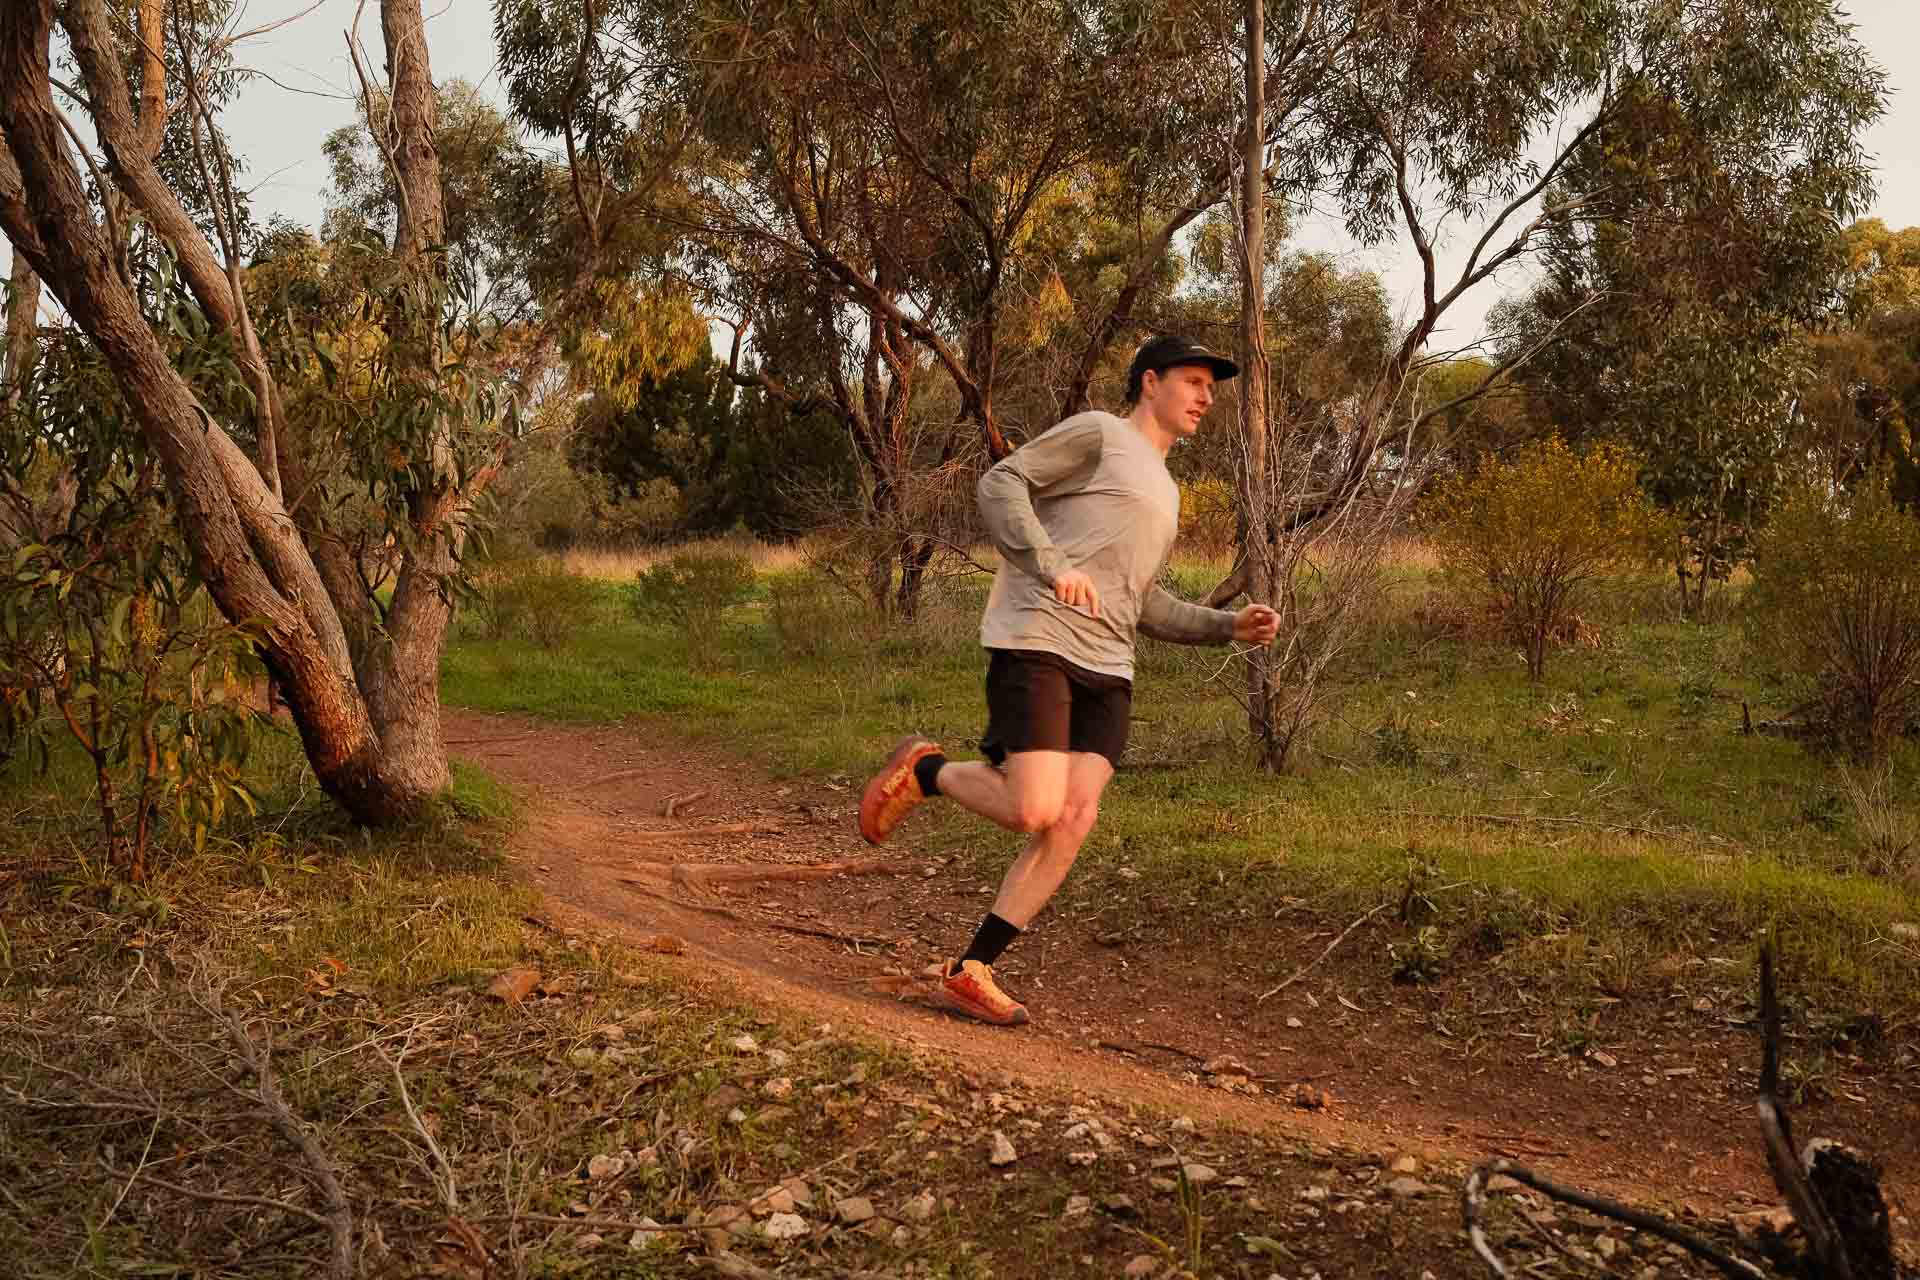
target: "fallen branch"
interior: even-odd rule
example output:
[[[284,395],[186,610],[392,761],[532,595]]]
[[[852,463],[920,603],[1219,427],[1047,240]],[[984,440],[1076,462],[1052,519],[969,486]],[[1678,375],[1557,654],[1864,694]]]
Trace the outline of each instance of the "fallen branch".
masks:
[[[669,819],[674,818],[678,811],[688,808],[704,799],[711,793],[707,789],[702,789],[668,797],[663,806],[662,816]]]
[[[1513,1275],[1492,1249],[1481,1221],[1486,1201],[1486,1183],[1493,1175],[1502,1175],[1560,1201],[1663,1238],[1706,1261],[1732,1280],[1766,1280],[1765,1274],[1749,1262],[1731,1256],[1710,1243],[1658,1217],[1600,1197],[1556,1184],[1524,1167],[1502,1158],[1480,1164],[1468,1177],[1462,1196],[1463,1222],[1474,1250],[1496,1276],[1504,1279]]]
[[[663,839],[771,832],[776,832],[784,829],[779,821],[762,819],[728,823],[696,828],[646,830],[623,833],[622,838],[642,841]]]
[[[1389,904],[1383,902],[1356,919],[1317,956],[1281,983],[1257,998],[1256,1004],[1261,1004],[1297,981],[1322,962],[1353,932]]]

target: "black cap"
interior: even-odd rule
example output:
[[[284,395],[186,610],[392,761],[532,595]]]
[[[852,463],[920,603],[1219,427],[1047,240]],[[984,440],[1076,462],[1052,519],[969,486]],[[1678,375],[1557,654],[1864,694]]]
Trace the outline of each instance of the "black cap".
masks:
[[[1217,380],[1224,381],[1234,377],[1240,372],[1237,363],[1214,352],[1200,343],[1178,335],[1162,335],[1150,339],[1138,349],[1129,368],[1127,394],[1129,401],[1137,399],[1141,391],[1143,375],[1147,371],[1160,372],[1180,365],[1201,365],[1210,369]]]

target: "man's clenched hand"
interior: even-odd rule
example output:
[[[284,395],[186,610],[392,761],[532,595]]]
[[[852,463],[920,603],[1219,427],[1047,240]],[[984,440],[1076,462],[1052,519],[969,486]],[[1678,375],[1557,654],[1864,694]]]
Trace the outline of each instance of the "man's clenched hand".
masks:
[[[1271,643],[1277,634],[1279,619],[1277,612],[1268,606],[1260,604],[1248,604],[1235,613],[1233,637],[1236,642],[1263,645]]]

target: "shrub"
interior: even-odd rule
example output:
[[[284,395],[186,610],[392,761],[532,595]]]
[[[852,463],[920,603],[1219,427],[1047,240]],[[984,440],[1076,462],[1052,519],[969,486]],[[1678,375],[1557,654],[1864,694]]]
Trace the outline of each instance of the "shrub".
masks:
[[[1425,503],[1425,525],[1438,559],[1453,578],[1500,610],[1524,644],[1530,680],[1541,679],[1547,649],[1555,636],[1577,630],[1577,618],[1603,576],[1655,562],[1665,549],[1667,524],[1637,484],[1638,458],[1628,450],[1606,442],[1578,454],[1556,437],[1522,448],[1509,459],[1485,458],[1475,470],[1443,483]]]
[[[726,610],[745,601],[754,589],[755,577],[751,559],[736,552],[706,550],[681,552],[640,572],[628,594],[629,605],[637,617],[649,621],[667,619],[691,640],[713,635],[723,624]]]
[[[474,606],[481,630],[489,639],[530,638],[546,650],[556,649],[591,621],[599,598],[593,583],[574,574],[556,562],[543,558],[507,560],[490,566],[475,585]]]
[[[1759,651],[1811,687],[1818,721],[1829,737],[1864,761],[1883,761],[1892,743],[1920,707],[1920,522],[1895,504],[1883,474],[1843,496],[1804,491],[1788,500],[1758,540],[1745,607],[1746,633]]]
[[[791,573],[778,576],[769,582],[769,621],[782,652],[801,658],[821,658],[845,651],[864,641],[865,614],[843,589],[813,573]]]

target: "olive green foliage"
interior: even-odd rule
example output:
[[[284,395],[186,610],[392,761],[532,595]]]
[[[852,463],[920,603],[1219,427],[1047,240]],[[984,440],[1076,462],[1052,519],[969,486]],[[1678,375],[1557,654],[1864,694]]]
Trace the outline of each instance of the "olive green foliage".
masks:
[[[1474,470],[1443,482],[1427,501],[1423,516],[1437,556],[1463,589],[1482,594],[1503,613],[1524,645],[1530,679],[1541,679],[1550,639],[1587,600],[1604,575],[1643,565],[1663,553],[1667,526],[1638,484],[1639,458],[1619,445],[1603,443],[1577,453],[1556,436],[1522,448],[1507,460],[1488,457]]]
[[[724,625],[726,610],[747,600],[755,588],[755,577],[751,559],[740,553],[723,551],[683,551],[640,572],[628,591],[627,600],[634,615],[645,622],[667,621],[689,638],[711,637]]]
[[[591,582],[572,573],[557,561],[537,556],[519,556],[493,562],[476,575],[468,606],[480,632],[490,639],[528,639],[551,651],[594,618],[600,596]]]
[[[211,606],[184,545],[173,533],[168,497],[137,435],[126,428],[124,404],[93,346],[70,334],[49,346],[14,408],[0,415],[0,463],[13,494],[20,494],[52,445],[67,459],[77,496],[63,520],[9,549],[0,578],[0,717],[10,741],[43,767],[60,739],[77,743],[88,763],[108,861],[134,881],[147,878],[150,851],[167,835],[197,847],[231,807],[254,805],[242,775],[256,718],[244,697],[245,683],[258,668],[251,656],[252,626],[228,624]]]
[[[1801,492],[1786,503],[1759,541],[1752,567],[1753,586],[1746,600],[1748,636],[1755,646],[1808,688],[1833,740],[1864,760],[1881,761],[1920,709],[1920,522],[1893,502],[1886,473],[1877,473],[1849,495],[1834,497],[1818,491]]]
[[[596,507],[591,535],[614,542],[636,535],[651,540],[702,537],[739,529],[769,540],[786,540],[808,531],[829,510],[846,510],[857,503],[858,480],[846,430],[825,412],[796,413],[758,387],[738,388],[721,363],[705,352],[683,368],[661,376],[638,379],[623,396],[597,394],[577,406],[568,455],[573,466],[607,491]],[[642,509],[653,516],[644,529],[619,519]]]

